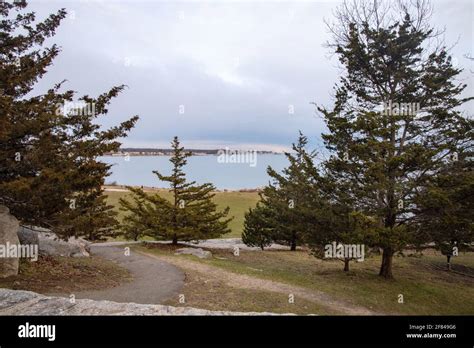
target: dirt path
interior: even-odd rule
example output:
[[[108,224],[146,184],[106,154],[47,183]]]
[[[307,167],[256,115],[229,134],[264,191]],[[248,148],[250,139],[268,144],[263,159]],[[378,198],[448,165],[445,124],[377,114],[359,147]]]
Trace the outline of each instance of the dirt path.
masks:
[[[378,314],[366,308],[357,306],[341,301],[335,300],[325,293],[315,290],[311,290],[304,288],[270,280],[262,279],[252,276],[239,274],[227,271],[221,268],[216,267],[196,262],[190,261],[187,259],[168,256],[159,256],[143,252],[136,252],[151,257],[158,260],[163,260],[173,264],[185,270],[202,273],[209,277],[216,278],[226,283],[226,285],[237,288],[247,289],[262,290],[287,294],[293,294],[296,300],[300,298],[320,304],[338,314],[357,315],[373,315]]]
[[[108,300],[118,302],[130,302],[142,304],[158,304],[178,294],[184,284],[184,273],[177,267],[162,260],[158,260],[131,250],[130,255],[126,256],[124,248],[107,246],[96,245],[91,247],[91,253],[93,254],[112,261],[129,270],[133,278],[132,281],[115,287],[102,290],[85,291],[75,294],[76,298],[84,298],[98,300]]]

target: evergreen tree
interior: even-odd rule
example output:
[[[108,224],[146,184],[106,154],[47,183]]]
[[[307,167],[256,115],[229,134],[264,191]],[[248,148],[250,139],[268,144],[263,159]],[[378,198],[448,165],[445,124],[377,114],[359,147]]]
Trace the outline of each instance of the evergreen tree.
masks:
[[[129,188],[133,194],[133,202],[129,202],[124,199],[120,199],[121,208],[131,213],[127,218],[126,231],[135,229],[138,233],[152,236],[158,239],[171,239],[173,244],[177,244],[179,240],[187,241],[192,240],[215,238],[229,232],[228,224],[231,219],[226,219],[229,212],[229,206],[222,211],[217,211],[217,206],[213,201],[215,187],[209,183],[198,185],[193,181],[188,183],[183,168],[187,163],[187,159],[191,154],[185,151],[180,144],[177,136],[172,141],[173,156],[169,159],[173,166],[171,175],[167,176],[163,175],[157,171],[153,171],[160,180],[169,183],[172,196],[171,202],[155,194],[149,194],[138,188]]]
[[[437,175],[432,177],[430,182],[417,197],[417,223],[414,227],[414,232],[418,234],[418,243],[426,243],[434,241],[436,247],[447,259],[447,270],[451,269],[451,256],[457,256],[458,252],[471,249],[474,241],[474,226],[473,222],[474,202],[474,176],[472,156],[472,150],[465,153],[457,154],[452,158],[446,159],[446,167]]]
[[[93,105],[94,113],[84,111],[83,109],[73,110],[67,114],[66,122],[71,125],[73,130],[66,141],[62,145],[68,149],[68,158],[72,167],[69,173],[69,180],[70,188],[74,194],[72,199],[75,204],[74,208],[68,210],[65,214],[66,225],[60,226],[62,235],[82,235],[93,240],[102,240],[107,236],[113,236],[113,229],[117,223],[115,216],[114,207],[106,203],[106,198],[103,194],[102,186],[110,172],[111,165],[101,162],[98,158],[106,153],[118,150],[121,144],[116,139],[120,137],[124,137],[137,121],[137,116],[133,118],[107,130],[99,131],[100,126],[94,122],[97,117],[108,113],[107,107],[113,99],[123,90],[125,86],[118,86],[94,99],[86,96],[79,99],[87,105]],[[88,216],[95,218],[85,230],[80,224],[81,216]]]
[[[61,236],[80,235],[90,241],[106,241],[108,237],[114,237],[116,234],[116,230],[118,222],[116,218],[117,214],[113,206],[107,203],[107,197],[103,193],[103,189],[89,191],[85,194],[80,194],[76,196],[75,201],[71,202],[71,208],[69,212],[66,216],[65,223],[55,229]],[[72,205],[76,205],[74,208]]]
[[[169,226],[171,222],[169,212],[171,209],[171,205],[169,201],[163,198],[158,194],[152,194],[146,193],[143,189],[131,187],[127,187],[132,193],[128,198],[119,198],[120,210],[126,213],[120,225],[120,233],[128,240],[133,240],[137,241],[140,237],[147,236],[152,236],[158,239],[168,239],[169,235],[167,233],[166,226]],[[163,221],[168,217],[168,221]]]
[[[320,202],[319,192],[317,185],[319,174],[313,162],[315,154],[304,149],[307,144],[307,138],[300,132],[297,144],[292,145],[294,153],[285,153],[290,165],[280,174],[270,167],[266,170],[273,181],[263,189],[258,209],[249,212],[245,223],[248,229],[246,238],[248,242],[251,233],[253,240],[270,238],[276,243],[289,245],[291,250],[296,250],[297,245],[301,244],[305,234],[314,228],[314,224],[317,219],[318,209]],[[255,223],[265,222],[265,228],[256,228]],[[258,233],[265,234],[257,237]]]
[[[382,262],[379,274],[386,278],[392,278],[392,260],[395,253],[414,241],[411,225],[416,224],[416,196],[443,167],[443,159],[466,147],[472,135],[472,122],[459,111],[459,107],[472,98],[459,97],[467,85],[455,82],[461,70],[453,67],[450,57],[445,47],[428,48],[427,43],[437,34],[428,24],[429,9],[424,2],[411,3],[407,1],[393,2],[373,1],[346,2],[337,13],[337,24],[333,27],[334,39],[331,45],[335,50],[344,69],[344,73],[335,89],[335,103],[333,108],[320,107],[329,131],[323,138],[328,149],[334,154],[325,164],[335,183],[351,197],[355,209],[376,220],[378,225],[373,246],[383,248]]]
[[[57,183],[67,170],[67,160],[61,150],[61,142],[65,136],[55,111],[55,105],[62,102],[62,96],[57,94],[58,86],[50,90],[44,95],[26,100],[26,95],[31,92],[36,81],[44,75],[48,67],[59,52],[59,48],[55,46],[42,50],[34,48],[42,45],[45,39],[54,35],[56,29],[67,13],[63,10],[49,16],[44,22],[34,25],[34,14],[30,13],[23,14],[22,10],[26,7],[26,2],[16,2],[12,3],[0,2],[0,14],[2,18],[0,25],[0,106],[0,201],[9,207],[11,212],[20,220],[46,220],[59,211],[65,209],[64,198],[71,196],[72,192],[65,194],[55,190],[51,184]],[[51,203],[41,211],[36,209],[47,197]],[[24,31],[21,35],[17,31]],[[64,97],[71,96],[66,93]]]
[[[355,255],[344,255],[340,256],[333,253],[327,256],[327,248],[335,243],[338,246],[357,245],[355,244],[363,245],[365,251],[365,244],[369,241],[370,227],[370,219],[360,212],[355,211],[353,204],[347,195],[345,191],[339,191],[339,187],[330,180],[330,174],[326,173],[319,177],[318,184],[319,195],[318,204],[313,207],[313,218],[311,221],[311,228],[308,228],[304,236],[304,240],[311,250],[312,255],[323,260],[328,259],[336,259],[344,262],[344,271],[349,271],[349,262],[359,258]]]
[[[258,204],[254,209],[249,209],[249,211],[245,213],[244,228],[242,235],[242,242],[248,246],[258,247],[262,250],[273,243],[272,232],[272,223],[268,216],[266,208]]]
[[[59,53],[57,45],[43,49],[45,39],[52,37],[67,13],[64,9],[35,24],[35,13],[23,13],[27,2],[0,3],[0,87],[0,203],[9,207],[11,212],[22,222],[50,228],[64,238],[74,235],[92,236],[91,231],[81,231],[82,221],[77,216],[94,216],[98,219],[91,226],[97,226],[97,233],[101,235],[113,216],[103,199],[98,197],[102,194],[101,188],[111,166],[99,161],[97,157],[119,148],[120,144],[115,139],[126,136],[137,120],[137,116],[109,130],[101,131],[95,121],[98,116],[108,114],[107,105],[123,90],[123,86],[116,87],[95,99],[85,96],[75,101],[73,109],[66,106],[76,100],[74,91],[60,92],[61,82],[43,94],[29,97],[37,81],[42,78]]]

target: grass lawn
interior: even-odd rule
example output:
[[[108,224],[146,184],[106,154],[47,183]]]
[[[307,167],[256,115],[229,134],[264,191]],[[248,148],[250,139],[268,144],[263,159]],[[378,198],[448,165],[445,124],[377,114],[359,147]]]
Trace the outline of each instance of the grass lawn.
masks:
[[[421,257],[395,257],[394,262],[394,272],[395,280],[384,280],[377,275],[380,262],[379,256],[369,258],[360,263],[351,262],[351,272],[342,272],[343,263],[339,261],[324,261],[316,259],[304,251],[266,251],[262,252],[248,251],[241,251],[238,257],[228,250],[212,250],[213,255],[212,259],[200,259],[190,256],[190,262],[205,263],[236,274],[244,274],[259,278],[277,281],[314,290],[322,291],[336,299],[367,308],[375,312],[383,314],[432,315],[474,315],[474,253],[461,254],[453,260],[454,269],[471,276],[465,276],[452,272],[442,270],[445,260],[444,256],[432,254]],[[161,247],[140,247],[147,252],[182,258]],[[233,302],[246,301],[245,297],[233,298]],[[307,303],[296,302],[308,307],[307,313],[316,313],[310,311]],[[307,310],[300,308],[296,312],[293,307],[293,312],[303,313]],[[399,295],[403,295],[403,303],[399,303]],[[327,313],[315,312],[323,315]],[[265,310],[271,311],[270,307]]]
[[[229,225],[231,232],[223,236],[223,238],[240,237],[242,232],[245,212],[251,207],[255,206],[259,199],[258,193],[254,192],[235,192],[216,192],[214,199],[219,208],[222,209],[229,205],[230,209],[230,216],[233,216],[234,218]],[[116,207],[118,212],[119,203],[118,202],[120,197],[125,197],[130,194],[126,192],[105,191],[105,192],[108,197],[108,203]],[[165,190],[159,190],[158,193],[166,198],[171,198],[171,194]],[[125,213],[119,211],[119,217]]]
[[[238,288],[227,285],[225,282],[214,277],[210,278],[207,274],[203,274],[198,272],[185,272],[186,276],[185,284],[181,292],[185,297],[185,303],[180,303],[178,295],[168,300],[162,304],[174,306],[187,306],[217,311],[221,310],[243,312],[263,312],[304,314],[313,313],[324,314],[328,313],[323,306],[306,300],[298,299],[297,304],[289,303],[287,294],[272,292],[261,290],[254,290]]]

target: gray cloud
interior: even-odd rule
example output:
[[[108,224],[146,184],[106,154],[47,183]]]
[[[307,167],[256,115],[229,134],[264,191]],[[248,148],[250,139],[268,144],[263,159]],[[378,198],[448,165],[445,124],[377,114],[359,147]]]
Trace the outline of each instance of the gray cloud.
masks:
[[[109,116],[103,121],[105,126],[116,123],[136,114],[140,115],[141,121],[124,142],[125,146],[164,146],[175,135],[181,136],[185,145],[209,147],[232,145],[287,147],[296,137],[300,128],[316,143],[324,126],[310,103],[328,104],[331,100],[331,90],[338,76],[337,61],[323,45],[329,37],[322,19],[330,17],[337,1],[283,2],[272,1],[262,2],[241,1],[225,3],[217,1],[204,2],[128,1],[33,1],[31,5],[40,18],[64,6],[70,14],[51,41],[62,47],[63,51],[45,79],[38,84],[36,91],[40,91],[63,79],[69,80],[67,86],[83,94],[97,95],[114,85],[125,84],[129,87],[112,105]],[[470,64],[462,55],[474,52],[472,45],[473,4],[468,0],[436,1],[433,22],[438,27],[446,26],[446,42],[451,43],[458,42],[451,52],[462,66]],[[472,94],[472,74],[465,74],[466,82],[470,84]],[[179,105],[184,105],[185,114],[179,115]],[[295,114],[289,114],[289,108],[294,108]]]

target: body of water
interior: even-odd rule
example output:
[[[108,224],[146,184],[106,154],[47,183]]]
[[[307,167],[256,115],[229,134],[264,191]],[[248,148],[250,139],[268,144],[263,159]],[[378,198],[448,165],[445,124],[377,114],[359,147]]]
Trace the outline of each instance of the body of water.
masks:
[[[270,179],[266,172],[268,165],[280,172],[288,163],[286,156],[277,154],[257,154],[255,158],[244,163],[233,163],[218,161],[219,157],[211,155],[201,156],[194,156],[187,158],[188,162],[184,169],[188,180],[195,181],[199,184],[208,182],[212,183],[219,189],[248,189],[261,187],[267,185]],[[107,156],[101,158],[102,162],[113,164],[111,171],[112,173],[105,181],[109,184],[114,182],[121,185],[144,186],[163,188],[164,187],[168,188],[167,183],[159,181],[156,175],[151,172],[155,169],[164,175],[170,175],[172,166],[168,156],[137,156],[125,157]]]

